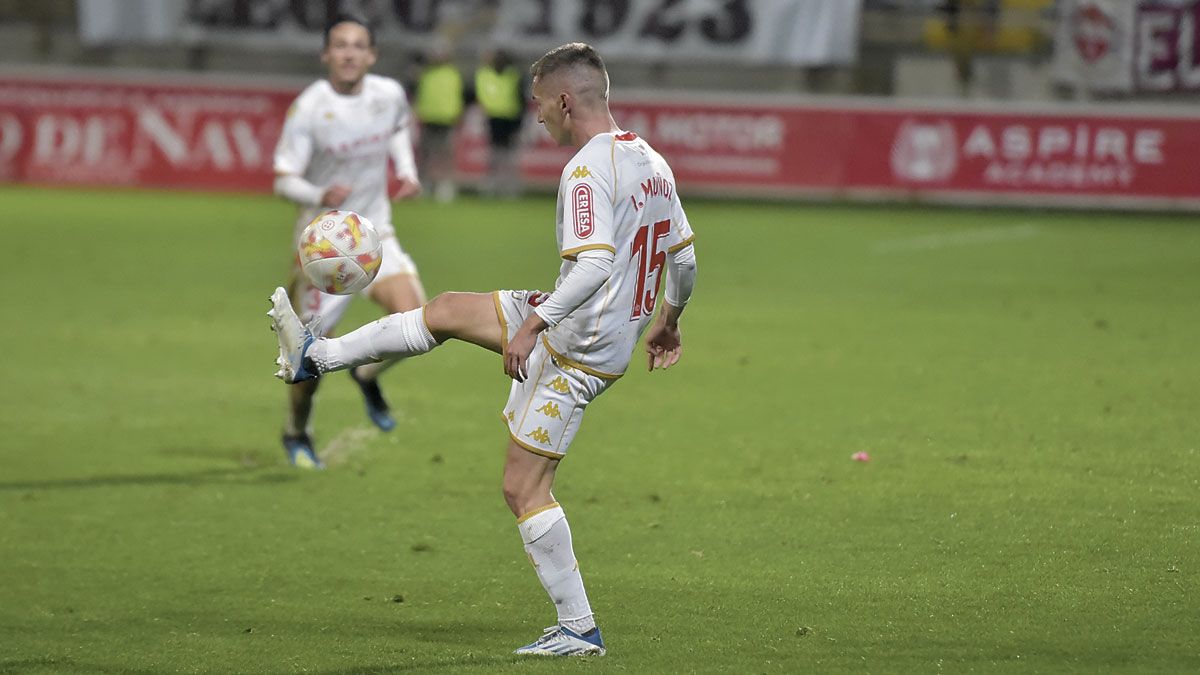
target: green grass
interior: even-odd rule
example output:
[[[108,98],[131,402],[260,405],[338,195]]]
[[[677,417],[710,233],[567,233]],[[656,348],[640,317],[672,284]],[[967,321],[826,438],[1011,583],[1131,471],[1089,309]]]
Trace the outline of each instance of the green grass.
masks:
[[[556,494],[568,511],[591,598],[610,646],[610,657],[586,662],[522,662],[507,654],[553,620],[553,611],[526,560],[498,486],[506,437],[497,415],[508,392],[498,357],[458,343],[389,371],[384,386],[403,419],[390,436],[370,431],[349,378],[329,377],[318,397],[317,440],[330,454],[329,472],[291,471],[277,445],[286,392],[274,379],[265,298],[288,269],[292,210],[266,197],[109,191],[61,191],[0,187],[6,256],[0,346],[0,672],[632,672],[1196,672],[1200,667],[1200,357],[1200,226],[1189,217],[694,202],[690,210],[701,260],[697,291],[684,321],[685,355],[678,369],[651,375],[635,369],[592,407],[560,475]],[[550,197],[515,202],[404,205],[396,217],[429,291],[549,287],[557,270]],[[343,326],[375,317],[373,306],[360,302]]]

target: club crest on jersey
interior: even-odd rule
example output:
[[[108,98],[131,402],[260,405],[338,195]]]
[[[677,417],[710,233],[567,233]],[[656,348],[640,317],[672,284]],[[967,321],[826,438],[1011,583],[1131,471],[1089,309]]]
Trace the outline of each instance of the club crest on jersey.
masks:
[[[589,169],[586,165],[580,165],[575,168],[570,176],[571,180],[576,180],[584,178],[588,178],[592,176]]]
[[[577,238],[582,239],[590,237],[594,230],[593,213],[593,193],[589,184],[579,184],[572,190],[573,198],[574,230]]]

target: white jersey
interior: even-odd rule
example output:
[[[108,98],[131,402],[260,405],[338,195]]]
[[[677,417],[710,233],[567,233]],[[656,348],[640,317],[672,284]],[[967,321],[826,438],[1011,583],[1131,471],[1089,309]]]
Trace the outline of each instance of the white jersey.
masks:
[[[340,208],[357,212],[367,217],[383,236],[394,236],[391,220],[391,209],[387,191],[389,144],[396,133],[407,129],[410,118],[410,107],[402,85],[390,78],[369,74],[364,77],[362,90],[356,95],[340,95],[325,78],[314,82],[299,95],[290,108],[274,157],[275,175],[297,175],[322,188],[338,183],[351,187],[352,191]],[[296,232],[297,237],[303,227],[326,208],[321,206],[300,208]],[[410,166],[397,167],[397,174],[415,177],[415,169],[411,167],[411,145],[407,149]]]
[[[595,294],[545,334],[549,350],[569,364],[600,377],[614,378],[624,374],[641,333],[653,315],[668,254],[684,248],[694,239],[691,228],[679,200],[672,171],[663,158],[644,141],[632,133],[602,133],[592,138],[564,168],[559,185],[556,231],[560,253],[564,259],[556,286],[566,277],[575,263],[577,253],[591,249],[606,249],[616,255],[611,277]]]

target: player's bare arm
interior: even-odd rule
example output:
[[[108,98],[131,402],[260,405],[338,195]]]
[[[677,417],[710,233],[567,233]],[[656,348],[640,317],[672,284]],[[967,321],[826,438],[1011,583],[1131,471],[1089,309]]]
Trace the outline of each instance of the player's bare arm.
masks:
[[[322,194],[321,205],[330,208],[335,208],[341,206],[353,190],[348,186],[337,183],[326,188]]]
[[[390,200],[397,201],[413,197],[419,194],[422,189],[419,179],[408,126],[408,115],[406,114],[389,141],[388,152],[394,171],[389,180],[388,192]],[[403,92],[399,95],[403,100]]]
[[[678,322],[683,309],[664,302],[657,318],[648,330],[645,342],[648,359],[648,370],[652,371],[656,368],[666,369],[678,362],[682,352],[681,333]]]
[[[666,369],[678,362],[682,352],[681,333],[679,327],[679,319],[693,290],[696,271],[696,258],[693,246],[689,243],[680,249],[670,253],[666,273],[665,297],[656,319],[647,332],[645,343],[648,359],[648,370],[652,371],[656,368]]]
[[[578,253],[575,265],[554,291],[542,301],[523,323],[504,352],[505,373],[519,382],[523,382],[528,374],[528,360],[536,344],[538,335],[547,328],[558,324],[592,297],[610,278],[613,272],[614,255],[606,250],[589,250]]]
[[[503,356],[505,373],[517,381],[523,383],[528,375],[527,365],[529,357],[536,345],[539,334],[549,326],[536,312],[530,315],[516,332],[513,338],[506,346]]]
[[[398,201],[414,197],[420,194],[422,187],[419,181],[414,177],[409,178],[395,178],[389,192],[390,199],[394,201]]]

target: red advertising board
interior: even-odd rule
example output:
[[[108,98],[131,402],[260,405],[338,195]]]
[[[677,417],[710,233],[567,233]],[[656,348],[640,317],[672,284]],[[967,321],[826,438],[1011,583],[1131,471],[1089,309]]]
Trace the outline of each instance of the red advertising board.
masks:
[[[811,99],[729,100],[717,96],[616,95],[613,115],[623,127],[643,135],[670,160],[681,192],[790,197],[824,196],[852,198],[1197,209],[1200,205],[1200,176],[1191,165],[1200,141],[1200,113],[1106,107],[1026,109],[954,105],[921,108],[888,101]],[[268,191],[273,178],[271,155],[287,107],[301,87],[213,84],[199,79],[188,82],[13,77],[0,74],[0,181]],[[556,147],[532,119],[524,132],[523,173],[531,183],[553,186],[573,151]],[[482,176],[488,154],[484,126],[477,113],[469,116],[459,140],[457,163],[467,181]]]
[[[839,100],[835,105],[810,101],[772,104],[671,101],[658,97],[614,102],[614,117],[626,128],[642,134],[671,162],[681,191],[724,194],[919,199],[950,201],[1170,208],[1200,208],[1200,177],[1190,163],[1200,143],[1200,113],[1131,112],[1110,108],[1023,111],[950,105],[943,107],[911,107],[891,102]],[[540,131],[524,158],[523,170],[530,178],[555,182],[570,153],[554,148]],[[460,166],[473,174],[482,171],[487,146],[477,125],[470,125],[460,147]]]
[[[197,78],[188,83],[176,83],[167,78],[143,81],[96,78],[17,77],[0,75],[0,180],[54,184],[119,185],[236,190],[270,190],[273,179],[272,153],[285,112],[298,90],[207,84]]]

